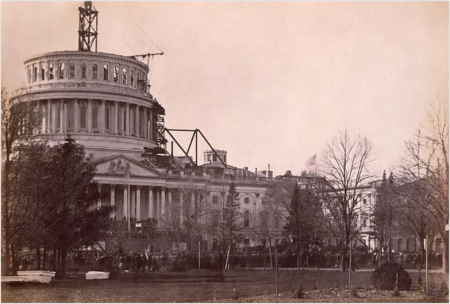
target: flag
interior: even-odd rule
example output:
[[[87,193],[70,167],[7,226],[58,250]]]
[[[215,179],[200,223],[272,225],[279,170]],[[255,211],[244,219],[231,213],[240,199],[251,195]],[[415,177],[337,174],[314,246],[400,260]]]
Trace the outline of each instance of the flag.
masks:
[[[316,153],[315,155],[308,159],[307,166],[315,166],[316,164]]]

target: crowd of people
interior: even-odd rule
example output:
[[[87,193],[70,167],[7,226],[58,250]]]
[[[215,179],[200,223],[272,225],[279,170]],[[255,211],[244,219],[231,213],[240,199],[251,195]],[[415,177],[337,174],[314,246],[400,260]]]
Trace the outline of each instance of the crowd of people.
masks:
[[[72,253],[69,264],[73,271],[86,271],[93,270],[120,273],[132,272],[137,273],[147,273],[161,271],[180,272],[199,267],[203,269],[223,270],[226,264],[229,269],[237,269],[259,267],[275,267],[275,255],[273,251],[271,259],[268,250],[236,251],[229,255],[227,263],[227,255],[219,252],[202,252],[199,259],[198,252],[175,252],[171,251],[159,252],[153,249],[140,252],[123,252],[110,255],[94,251],[80,251]],[[385,253],[380,254],[377,250],[370,252],[361,248],[352,252],[351,262],[352,269],[365,268],[376,268],[381,263],[390,260],[402,265],[406,269],[424,269],[425,261],[421,253],[413,252],[393,252],[390,257]],[[302,251],[299,260],[301,268],[340,268],[342,264],[340,252],[332,248],[330,249]],[[292,247],[278,252],[278,266],[284,268],[297,268],[297,253]],[[38,269],[36,254],[30,253],[19,257],[15,266],[16,270],[33,270]],[[428,265],[430,269],[438,269],[442,267],[442,252],[429,252]],[[42,262],[39,268],[52,271],[55,266],[53,254],[49,253],[45,260],[45,266]],[[350,258],[348,254],[343,260],[347,268],[350,263]]]

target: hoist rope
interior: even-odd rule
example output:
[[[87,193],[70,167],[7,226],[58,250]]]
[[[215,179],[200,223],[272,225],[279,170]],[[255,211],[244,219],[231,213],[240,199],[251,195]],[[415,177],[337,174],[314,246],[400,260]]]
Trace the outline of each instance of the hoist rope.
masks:
[[[127,15],[130,17],[130,18],[139,28],[158,49],[162,52],[164,52],[159,47],[148,35],[139,25],[126,10]]]

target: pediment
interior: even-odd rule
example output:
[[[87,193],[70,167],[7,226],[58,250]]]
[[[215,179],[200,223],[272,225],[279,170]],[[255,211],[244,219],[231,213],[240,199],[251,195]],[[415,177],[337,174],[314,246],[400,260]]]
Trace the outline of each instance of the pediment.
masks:
[[[96,173],[99,174],[104,175],[123,176],[128,175],[132,176],[153,177],[164,177],[165,173],[161,173],[157,170],[146,165],[130,157],[125,155],[120,154],[103,158],[96,161]]]

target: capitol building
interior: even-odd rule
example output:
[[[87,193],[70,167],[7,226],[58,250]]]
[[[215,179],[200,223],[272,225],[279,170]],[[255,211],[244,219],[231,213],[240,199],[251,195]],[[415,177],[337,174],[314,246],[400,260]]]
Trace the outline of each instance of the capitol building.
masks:
[[[35,130],[35,136],[50,143],[61,143],[69,136],[84,147],[86,155],[93,161],[97,168],[94,180],[103,198],[97,205],[112,206],[111,220],[132,219],[137,223],[150,219],[158,221],[159,230],[163,231],[162,218],[178,207],[177,218],[183,226],[183,209],[190,204],[197,205],[201,202],[207,205],[217,204],[233,181],[239,194],[240,212],[242,216],[243,246],[259,245],[259,241],[251,231],[253,221],[264,203],[268,185],[274,180],[270,169],[262,172],[233,167],[227,164],[227,151],[212,149],[204,151],[204,165],[196,164],[187,156],[176,157],[166,150],[167,142],[164,123],[165,109],[150,92],[150,87],[147,77],[150,71],[149,66],[136,56],[126,56],[97,52],[96,47],[97,40],[96,25],[98,13],[88,0],[80,9],[79,45],[77,51],[59,51],[36,55],[23,61],[27,86],[15,91],[12,97],[15,102],[31,102],[41,114],[40,126]],[[206,249],[213,248],[214,238],[204,235]],[[191,190],[191,200],[180,199],[187,188]],[[111,248],[107,240],[105,246]],[[280,240],[282,230],[280,226]]]

